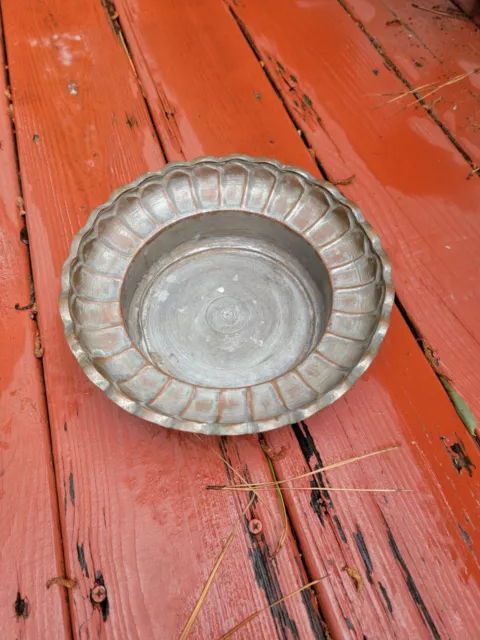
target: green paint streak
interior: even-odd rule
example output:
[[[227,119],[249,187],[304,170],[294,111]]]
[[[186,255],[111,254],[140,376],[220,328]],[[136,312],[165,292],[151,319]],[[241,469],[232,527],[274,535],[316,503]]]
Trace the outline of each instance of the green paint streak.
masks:
[[[462,397],[453,388],[445,376],[439,375],[439,378],[449,397],[453,404],[458,415],[472,436],[475,435],[475,430],[478,424],[476,419],[468,405]]]
[[[304,94],[303,97],[304,102],[310,107],[312,107],[312,102],[308,95]]]

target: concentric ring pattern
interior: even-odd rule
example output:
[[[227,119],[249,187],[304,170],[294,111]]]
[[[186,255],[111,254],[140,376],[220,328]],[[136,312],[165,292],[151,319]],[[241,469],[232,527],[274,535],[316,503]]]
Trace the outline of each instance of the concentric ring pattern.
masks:
[[[269,430],[307,417],[341,397],[370,364],[386,332],[394,296],[389,262],[374,231],[354,204],[343,197],[336,188],[296,168],[283,166],[276,161],[237,156],[222,158],[200,158],[191,162],[170,164],[161,171],[145,175],[114,193],[108,202],[92,212],[86,226],[74,237],[69,258],[63,268],[60,308],[68,344],[89,378],[115,402],[129,412],[166,427],[210,434],[235,435]],[[332,295],[331,308],[326,326],[312,351],[291,369],[272,379],[239,388],[208,387],[178,379],[152,361],[131,337],[122,312],[122,285],[134,259],[153,238],[183,218],[217,211],[242,211],[268,217],[277,221],[301,236],[312,246],[328,271]],[[231,321],[226,299],[209,307],[207,320],[210,324]]]

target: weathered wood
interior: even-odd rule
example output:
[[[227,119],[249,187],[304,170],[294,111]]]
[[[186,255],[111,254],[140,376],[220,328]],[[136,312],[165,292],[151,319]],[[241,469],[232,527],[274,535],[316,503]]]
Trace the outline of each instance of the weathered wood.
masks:
[[[113,189],[148,170],[159,168],[164,162],[139,86],[119,35],[99,1],[86,2],[25,0],[3,3],[22,175],[29,218],[30,243],[37,292],[48,396],[68,575],[79,582],[70,595],[74,635],[78,637],[141,638],[178,638],[217,557],[248,500],[231,495],[207,492],[204,485],[227,482],[225,465],[193,435],[174,433],[137,420],[119,409],[89,383],[65,343],[57,305],[60,271],[74,233],[82,227],[90,210],[106,199]],[[216,638],[256,610],[289,593],[308,581],[291,534],[276,561],[267,559],[283,529],[275,494],[266,498],[270,513],[261,503],[250,512],[265,524],[260,538],[249,533],[246,521],[223,563],[192,631],[192,638]],[[253,621],[248,628],[253,637],[322,637],[321,623],[313,596],[307,592]],[[256,440],[247,437],[224,446],[225,454],[240,471],[267,480],[271,478],[267,461]],[[106,600],[93,605],[90,594],[96,584],[106,587]],[[217,439],[208,442],[219,451]]]
[[[441,386],[397,310],[387,341],[371,371],[343,401],[311,420],[310,437],[303,428],[281,430],[268,435],[267,442],[278,453],[283,445],[288,454],[274,464],[282,478],[299,474],[311,465],[330,462],[398,442],[402,448],[399,452],[336,472],[334,486],[371,487],[401,486],[416,489],[414,494],[388,496],[388,504],[380,497],[348,494],[323,500],[316,493],[298,492],[289,498],[290,511],[309,570],[313,575],[330,574],[316,589],[330,630],[340,638],[352,633],[376,637],[413,634],[418,637],[461,632],[474,637],[478,566],[468,544],[474,537],[479,508],[474,495],[479,486],[475,471],[453,466],[463,438],[466,454],[478,465],[478,455]],[[121,0],[117,7],[129,46],[169,160],[206,154],[220,155],[235,151],[274,156],[285,162],[316,170],[307,150],[278,101],[256,58],[222,3],[215,0],[181,7],[176,3]],[[278,33],[270,28],[284,2],[264,10],[258,2],[248,13],[243,0],[242,9],[252,21],[258,11],[262,16],[262,34],[255,32],[257,46],[273,42]],[[344,105],[343,84],[323,94],[332,112]],[[281,20],[281,35],[274,47],[290,46],[293,36],[287,20]],[[345,566],[358,571],[365,582],[359,593]],[[342,179],[364,167],[359,160],[350,173],[339,165],[334,176]],[[340,126],[326,148],[345,142]],[[313,45],[305,38],[293,48],[310,53]],[[341,44],[343,34],[334,31],[329,20],[330,40]],[[384,230],[385,243],[394,243],[394,228]],[[395,180],[396,168],[390,165],[385,180]],[[321,56],[312,56],[311,68],[321,67]],[[372,92],[372,87],[365,85],[363,93]],[[328,153],[320,161],[331,162]],[[313,85],[321,93],[323,84]],[[367,217],[372,207],[365,206]]]
[[[349,0],[341,0],[355,20],[359,21],[399,72],[412,88],[424,87],[417,92],[395,101],[395,109],[406,108],[417,117],[427,117],[429,112],[447,130],[453,143],[458,145],[475,163],[480,164],[480,70],[467,77],[461,77],[480,67],[480,33],[473,23],[456,7],[446,0],[434,3],[432,13],[418,7],[431,8],[426,2],[412,3],[399,0],[371,0],[367,3],[356,3]],[[427,95],[442,84],[459,78],[463,78],[437,90],[425,99],[425,104],[432,107],[432,112],[426,111],[421,104],[413,105],[418,95]],[[380,106],[396,96],[395,95],[379,95],[377,99]],[[399,91],[398,82],[393,82],[392,92]],[[471,185],[463,184],[465,190]]]
[[[247,500],[231,494],[204,491],[205,485],[226,482],[225,467],[210,449],[193,436],[173,433],[135,420],[112,405],[87,382],[64,343],[57,312],[58,276],[73,233],[81,227],[90,209],[105,199],[113,188],[164,162],[120,35],[114,6],[109,14],[97,3],[50,2],[48,7],[37,0],[4,3],[9,56],[36,281],[62,511],[67,573],[80,581],[71,594],[74,633],[81,637],[178,637],[220,550]],[[304,492],[285,495],[310,578],[329,574],[316,590],[330,629],[336,637],[362,636],[475,637],[478,594],[478,455],[435,376],[397,310],[388,337],[372,369],[345,398],[304,425],[270,434],[266,440],[273,451],[286,454],[275,461],[278,476],[289,477],[323,464],[397,443],[402,449],[328,473],[327,483],[351,487],[398,486],[415,488],[414,494],[375,495]],[[318,3],[324,13],[311,28],[317,37],[308,39],[307,8],[282,2],[250,5],[236,1],[235,11],[243,11],[258,51],[265,50],[284,70],[264,58],[279,92],[329,172],[334,178],[357,177],[344,191],[362,203],[368,217],[378,216],[385,244],[396,249],[413,246],[422,261],[433,236],[449,229],[445,211],[422,234],[400,228],[392,212],[410,213],[423,183],[419,179],[407,190],[411,158],[401,145],[410,128],[439,145],[440,182],[431,170],[420,202],[434,216],[433,202],[452,198],[464,207],[470,202],[445,175],[448,157],[455,181],[467,165],[449,147],[441,146],[430,127],[409,115],[408,126],[381,124],[401,149],[395,162],[374,156],[384,143],[361,128],[357,140],[358,100],[346,106],[344,77],[325,83],[317,68],[331,74],[337,59],[349,85],[373,93],[378,76],[365,73],[376,54],[353,21],[330,13],[335,3]],[[236,151],[269,156],[316,171],[314,163],[236,23],[220,0],[188,3],[122,0],[117,9],[168,160]],[[254,537],[243,527],[221,567],[191,636],[216,637],[268,602],[273,602],[308,580],[291,536],[275,561],[267,560],[283,528],[274,491],[251,513],[262,521],[265,539]],[[245,627],[245,637],[322,637],[321,625],[315,604],[305,593]],[[265,459],[254,437],[224,441],[222,449],[234,467],[258,481],[271,479]],[[407,271],[397,257],[397,270],[404,292],[419,300],[424,296],[416,273]],[[381,210],[383,183],[403,187],[401,205]],[[318,98],[329,116],[330,139],[322,134],[308,102]],[[285,74],[299,85],[306,119],[296,115]],[[95,583],[105,583],[108,599],[94,608],[89,596]],[[413,150],[425,161],[432,158],[432,147],[425,141]],[[342,52],[360,51],[351,74]],[[467,239],[476,237],[462,218],[462,232]],[[320,34],[328,50],[316,51]],[[415,224],[427,224],[415,208]],[[365,179],[364,191],[352,192]]]
[[[43,382],[40,363],[34,355],[36,324],[30,315],[35,313],[32,301],[27,247],[21,242],[28,237],[24,231],[24,211],[20,194],[12,133],[10,93],[1,72],[0,79],[0,333],[0,561],[1,570],[0,591],[0,638],[69,638],[70,624],[65,590],[56,586],[47,591],[46,580],[64,574],[60,528]],[[3,71],[5,62],[0,48],[0,64]]]
[[[324,2],[295,5],[288,0],[257,3],[244,0],[231,5],[256,49],[291,115],[333,181],[356,176],[344,191],[361,206],[370,222],[376,227],[391,258],[398,296],[419,333],[438,354],[441,368],[452,380],[452,385],[465,399],[478,419],[480,415],[480,373],[469,364],[480,357],[479,327],[480,257],[478,250],[480,227],[477,212],[480,195],[480,181],[476,178],[467,180],[471,167],[434,121],[425,114],[409,109],[399,112],[396,102],[378,109],[379,94],[404,90],[405,86],[385,65],[382,56],[352,18],[338,2]],[[474,87],[471,75],[465,82]]]

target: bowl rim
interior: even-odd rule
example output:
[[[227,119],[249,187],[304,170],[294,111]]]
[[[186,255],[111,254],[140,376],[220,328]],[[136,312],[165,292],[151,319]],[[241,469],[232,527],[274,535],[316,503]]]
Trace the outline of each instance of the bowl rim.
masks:
[[[191,160],[168,163],[158,171],[147,172],[139,176],[132,182],[113,191],[108,200],[94,209],[88,216],[86,223],[75,235],[72,241],[69,254],[62,267],[61,276],[62,291],[59,297],[60,314],[64,325],[64,331],[67,342],[73,354],[89,379],[97,386],[114,402],[129,413],[165,427],[183,431],[213,435],[241,435],[264,432],[304,420],[342,397],[368,368],[377,354],[388,328],[395,295],[391,274],[391,263],[380,242],[379,236],[371,225],[365,219],[360,209],[354,202],[347,198],[332,184],[322,179],[317,178],[307,171],[298,167],[283,164],[276,160],[266,157],[253,157],[242,154],[231,154],[221,157],[201,156]],[[133,400],[124,393],[95,367],[79,342],[74,329],[74,320],[71,314],[69,302],[71,286],[70,270],[73,262],[76,258],[81,240],[90,230],[101,212],[111,207],[122,194],[136,188],[147,179],[152,177],[163,178],[173,169],[188,168],[205,163],[222,163],[230,161],[238,161],[250,164],[263,164],[272,165],[277,171],[294,173],[309,182],[327,191],[335,200],[344,205],[351,211],[356,221],[365,233],[382,265],[382,272],[385,291],[377,325],[363,356],[344,378],[329,391],[306,406],[299,409],[292,410],[272,418],[228,424],[197,422],[179,417],[164,415]]]

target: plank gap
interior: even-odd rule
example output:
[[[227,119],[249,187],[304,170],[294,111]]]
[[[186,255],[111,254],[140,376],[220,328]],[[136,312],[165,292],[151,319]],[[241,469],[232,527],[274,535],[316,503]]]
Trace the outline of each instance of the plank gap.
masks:
[[[314,630],[320,635],[316,636],[319,640],[326,640],[333,636],[329,631],[328,626],[315,589],[313,586],[311,589],[302,593],[302,598],[307,611],[311,612],[312,616],[315,611],[311,611],[311,604],[308,599],[310,593],[314,600],[314,604],[318,615],[318,619],[311,618],[312,625],[319,621],[320,625]],[[307,584],[319,578],[312,575],[308,564],[305,560],[305,554],[298,534],[294,524],[294,520],[291,515],[291,510],[287,501],[284,501],[287,516],[288,526],[293,539],[293,543],[296,547],[298,557],[301,563],[307,579]],[[266,460],[270,459],[275,470],[275,460],[269,457],[264,448],[268,446],[264,434],[259,434],[258,439]]]
[[[141,91],[152,126],[154,130],[162,153],[168,162],[169,159],[156,124],[140,78],[136,68],[126,36],[122,28],[120,18],[114,3],[109,0],[101,0],[101,4],[105,8],[108,20],[117,36],[120,40],[127,56]],[[287,506],[285,505],[289,527],[292,534],[293,542],[297,549],[302,569],[307,578],[307,582],[312,582],[313,578],[304,559],[304,555]],[[284,107],[289,118],[301,137],[304,144],[308,147],[306,139],[303,133],[296,125],[280,92],[276,87],[266,68],[263,68],[270,84]],[[310,589],[320,620],[320,626],[318,630],[322,635],[318,637],[329,638],[327,625],[317,597],[315,589]],[[230,13],[238,25],[259,63],[261,62],[260,55],[243,24],[229,6]],[[313,151],[309,149],[315,163],[324,179],[328,181],[328,174]],[[305,607],[308,611],[308,592],[302,592],[302,598]],[[227,478],[231,478],[228,468],[225,468]],[[226,452],[220,445],[221,454],[226,456]]]
[[[472,4],[471,11],[475,13],[472,14],[466,11],[466,9],[460,3],[455,0],[449,0],[450,4],[451,4],[463,15],[464,15],[467,20],[471,23],[478,29],[478,24],[475,18],[475,14],[480,16],[480,11],[476,5],[477,3]]]
[[[30,286],[30,299],[26,309],[35,308],[36,297],[31,255],[28,233],[27,216],[23,208],[24,198],[24,191],[23,187],[15,121],[15,113],[13,96],[11,90],[11,84],[7,46],[7,34],[4,27],[3,8],[0,3],[0,45],[4,68],[3,70],[7,96],[11,107],[9,111],[12,144],[16,170],[18,191],[21,199],[21,214],[23,225],[21,229],[21,238],[23,232],[27,240],[25,246],[27,267]],[[40,355],[38,368],[47,426],[49,451],[53,473],[54,487],[56,499],[56,510],[57,528],[59,535],[61,553],[60,562],[61,573],[66,576],[66,553],[64,539],[64,533],[60,516],[61,510],[61,500],[60,496],[57,470],[53,448],[52,431],[46,388],[43,358]],[[68,629],[70,639],[74,638],[72,617],[70,608],[67,604],[68,616]],[[41,335],[37,315],[35,311],[30,314],[35,326],[35,331],[41,342]],[[32,349],[36,349],[36,344],[31,344]],[[21,308],[17,311],[23,312]]]
[[[303,131],[295,121],[282,94],[274,82],[270,72],[264,64],[260,53],[248,31],[246,26],[240,18],[234,11],[231,5],[227,3],[227,7],[232,17],[245,39],[253,54],[261,66],[275,94],[283,106],[290,120],[297,131],[302,141],[307,148],[321,175],[325,180],[330,181],[326,170],[312,148],[309,147],[307,140]]]
[[[168,161],[167,156],[163,142],[155,124],[152,112],[143,86],[140,77],[136,68],[129,44],[121,24],[120,18],[115,3],[110,0],[101,0],[101,4],[105,10],[107,15],[107,19],[115,34],[119,39],[127,57],[142,95],[143,99],[151,126],[159,146],[162,156]]]
[[[235,12],[233,7],[226,0],[228,9],[248,45],[261,66],[273,90],[279,99],[293,124],[299,133],[302,141],[308,149],[318,169],[325,180],[332,182],[327,171],[313,150],[309,146],[305,136],[298,126],[290,109],[287,102],[276,85],[270,72],[265,64],[257,47],[245,24]],[[442,385],[442,392],[447,396],[449,401],[455,406],[442,381],[442,374],[434,365],[426,350],[428,346],[408,314],[404,306],[396,294],[395,304],[406,323],[423,355]],[[339,3],[360,29],[368,38],[372,44],[382,57],[387,65],[410,90],[413,88],[376,40],[368,33],[363,24],[354,17],[342,0],[338,0]],[[417,93],[413,93],[422,105],[427,106],[427,112],[447,136],[471,167],[475,169],[476,165],[456,140],[453,135],[435,115],[433,111]],[[479,439],[476,434],[473,439],[480,445]],[[463,420],[460,415],[466,429],[470,433]]]
[[[322,176],[327,180],[329,180],[327,171],[322,164],[320,159],[309,146],[304,134],[295,121],[286,101],[277,87],[255,44],[244,23],[236,13],[229,0],[224,0],[229,11],[251,49],[261,66],[272,87],[288,114],[292,122],[299,133],[302,140],[307,147],[314,161]],[[338,0],[339,3],[353,21],[366,36],[383,59],[386,65],[411,92],[414,88],[405,77],[393,61],[387,55],[384,49],[368,31],[361,21],[356,18],[343,0]],[[452,133],[435,114],[434,108],[429,105],[417,92],[413,92],[411,96],[415,96],[428,114],[470,166],[474,172],[477,168],[477,165],[456,139]],[[471,178],[474,175],[480,177],[480,173],[470,174]]]
[[[474,171],[478,167],[474,161],[458,141],[454,135],[438,117],[435,112],[434,108],[427,103],[418,92],[413,91],[414,87],[407,79],[374,36],[370,34],[363,23],[357,18],[354,15],[344,0],[337,0],[338,2],[348,15],[367,38],[383,59],[385,64],[412,93],[418,101],[418,104],[423,106],[425,110],[430,117],[454,146]]]
[[[435,350],[422,335],[408,313],[396,294],[395,299],[395,303],[406,324],[413,335],[417,344],[430,367],[441,384],[444,393],[455,409],[466,429],[476,443],[480,446],[480,431],[477,425],[474,435],[470,431],[463,415],[457,410],[457,406],[447,389],[451,381],[447,375],[443,373],[439,365],[435,359]]]

